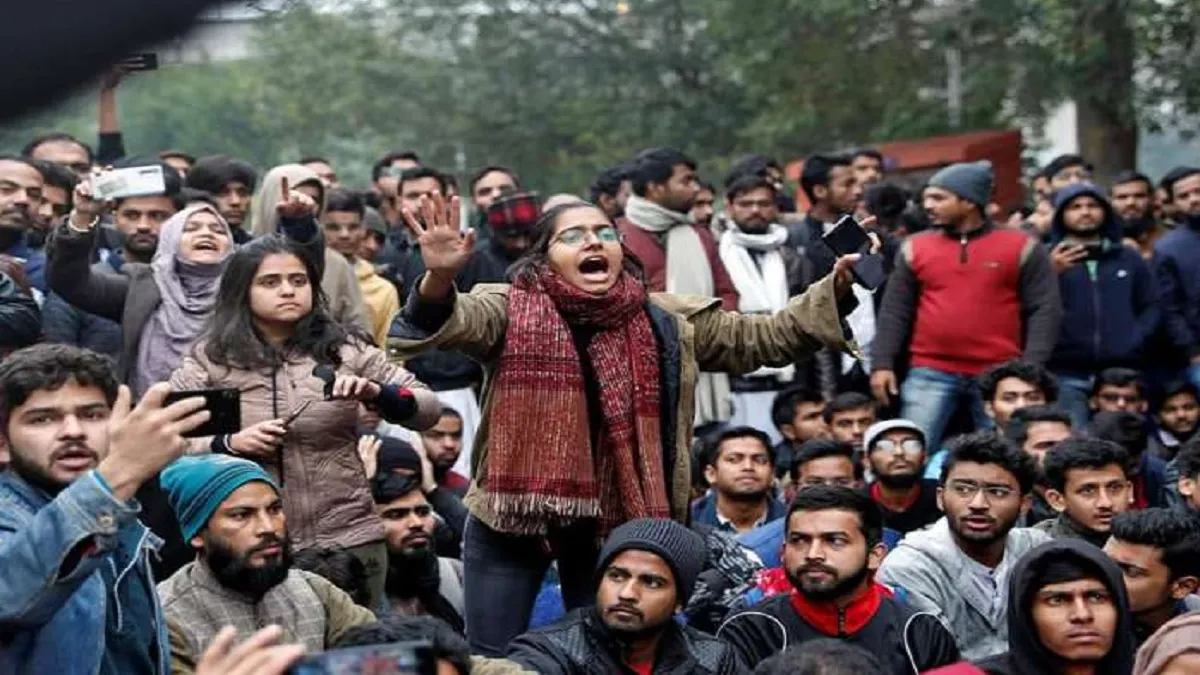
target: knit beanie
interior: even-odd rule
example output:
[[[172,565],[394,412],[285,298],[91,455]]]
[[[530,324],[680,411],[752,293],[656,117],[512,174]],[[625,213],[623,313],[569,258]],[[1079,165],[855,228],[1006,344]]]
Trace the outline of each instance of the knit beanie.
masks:
[[[248,460],[220,454],[181,457],[161,472],[160,483],[177,517],[185,541],[189,540],[205,527],[212,515],[230,494],[245,484],[257,481],[266,483],[278,492],[279,488],[271,477],[257,464]]]
[[[377,474],[389,474],[399,470],[406,470],[418,474],[422,471],[421,459],[413,445],[398,438],[385,435],[380,437],[381,444],[377,459]]]
[[[991,201],[993,186],[993,169],[991,163],[985,160],[976,162],[952,164],[940,170],[929,179],[928,186],[944,189],[983,208]]]
[[[604,571],[615,557],[626,550],[636,550],[650,552],[662,558],[672,570],[679,592],[677,600],[679,604],[686,604],[692,593],[697,579],[707,562],[708,550],[703,537],[677,522],[666,519],[636,519],[623,524],[612,531],[601,550],[596,571],[597,586]]]

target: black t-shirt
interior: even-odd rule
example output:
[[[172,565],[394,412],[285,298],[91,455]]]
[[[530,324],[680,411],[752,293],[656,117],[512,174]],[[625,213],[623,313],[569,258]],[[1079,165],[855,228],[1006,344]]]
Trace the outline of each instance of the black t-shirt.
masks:
[[[915,502],[907,509],[903,511],[894,511],[885,506],[878,498],[875,485],[866,486],[861,490],[878,504],[883,515],[885,527],[906,534],[912,531],[921,529],[937,521],[943,515],[937,505],[936,494],[938,483],[932,480],[921,480],[920,485],[920,493]]]

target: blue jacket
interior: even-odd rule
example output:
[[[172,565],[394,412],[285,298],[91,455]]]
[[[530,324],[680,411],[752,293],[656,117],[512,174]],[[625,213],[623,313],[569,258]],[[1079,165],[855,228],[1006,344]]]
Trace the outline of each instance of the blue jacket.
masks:
[[[31,248],[23,237],[2,253],[25,261],[24,266],[25,276],[31,286],[44,294],[49,291],[45,277],[45,268],[46,260],[45,251]]]
[[[1137,251],[1123,245],[1121,224],[1102,192],[1091,184],[1076,184],[1061,190],[1056,197],[1057,208],[1052,221],[1051,246],[1055,245],[1067,235],[1062,216],[1068,204],[1076,197],[1089,194],[1100,202],[1105,212],[1103,251],[1098,261],[1080,263],[1060,274],[1058,280],[1064,313],[1057,342],[1049,362],[1050,369],[1084,378],[1104,368],[1119,366],[1139,368],[1144,348],[1159,326],[1161,316],[1157,284],[1150,268]]]
[[[736,534],[731,526],[723,526],[718,519],[717,508],[717,499],[714,489],[708,492],[691,504],[692,526],[701,525],[711,527],[726,532]],[[767,524],[782,518],[786,515],[786,507],[777,498],[769,497],[767,511],[763,525]]]
[[[48,342],[72,345],[94,351],[112,358],[114,362],[121,357],[124,337],[120,323],[98,315],[87,312],[71,304],[56,293],[51,292],[47,297],[42,308],[44,339]],[[119,254],[114,252],[105,259],[94,264],[94,269],[110,273],[121,273],[123,264]]]
[[[105,658],[108,602],[116,594],[107,587],[100,567],[110,564],[119,545],[137,553],[125,568],[113,570],[117,585],[144,583],[154,608],[154,622],[144,629],[156,631],[158,673],[169,674],[169,642],[149,566],[149,556],[160,542],[137,521],[138,506],[119,502],[94,472],[81,477],[51,500],[48,495],[10,473],[0,474],[0,636],[0,673],[34,673],[95,675]],[[110,664],[116,672],[126,672],[120,663]],[[121,615],[119,606],[115,614],[120,629]]]
[[[1200,231],[1186,225],[1180,225],[1173,229],[1155,243],[1156,274],[1164,307],[1164,320],[1166,332],[1171,345],[1189,358],[1200,354]]]

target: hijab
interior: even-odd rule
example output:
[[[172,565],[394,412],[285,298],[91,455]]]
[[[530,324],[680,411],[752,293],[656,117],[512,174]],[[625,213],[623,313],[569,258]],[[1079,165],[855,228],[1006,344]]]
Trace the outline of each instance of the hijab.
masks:
[[[251,221],[248,229],[254,238],[277,233],[279,217],[276,208],[280,201],[283,178],[287,179],[290,191],[302,184],[313,184],[319,187],[321,196],[318,200],[317,218],[324,212],[327,191],[316,173],[307,167],[297,164],[286,164],[272,168],[263,178],[252,202],[250,215]]]
[[[166,380],[180,363],[186,351],[201,334],[213,308],[221,274],[233,249],[232,234],[228,225],[215,208],[207,204],[197,204],[180,211],[165,222],[160,232],[159,243],[150,265],[154,281],[160,295],[160,301],[141,333],[133,380],[134,392],[139,397],[153,384]],[[180,258],[180,247],[185,225],[190,218],[203,210],[216,217],[230,238],[230,246],[221,262],[204,264],[187,262]]]

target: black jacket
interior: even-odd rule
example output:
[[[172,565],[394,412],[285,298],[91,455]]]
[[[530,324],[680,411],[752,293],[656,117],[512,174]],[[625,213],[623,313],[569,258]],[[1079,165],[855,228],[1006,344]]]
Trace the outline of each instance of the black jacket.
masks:
[[[882,673],[865,675],[911,675],[958,662],[960,655],[953,635],[932,615],[919,613],[894,598],[885,597],[874,616],[864,628],[852,635],[838,635],[837,639],[866,649],[875,655],[886,668]],[[807,623],[792,606],[790,595],[782,594],[770,598],[728,619],[719,633],[722,639],[730,643],[743,663],[756,664],[789,648],[811,640],[831,637]]]
[[[515,639],[509,646],[506,658],[534,672],[558,675],[613,675],[634,673],[623,661],[621,644],[607,631],[594,606],[573,611],[553,625],[527,633]],[[731,675],[748,672],[740,666],[728,645],[706,634],[673,622],[668,624],[659,646],[659,652],[652,672],[656,675]]]
[[[5,274],[0,273],[0,349],[16,349],[31,345],[38,341],[42,332],[41,313],[35,301],[23,292],[14,280]]]
[[[1082,563],[1083,567],[1098,570],[1118,606],[1119,618],[1113,645],[1107,657],[1098,665],[1097,672],[1106,675],[1129,675],[1132,670],[1135,652],[1134,626],[1121,570],[1099,549],[1079,539],[1063,539],[1043,544],[1029,551],[1017,563],[1010,576],[1008,614],[1009,652],[980,661],[977,665],[990,675],[1058,675],[1057,659],[1043,645],[1033,627],[1030,598],[1040,589],[1044,564],[1048,561],[1072,558]]]

